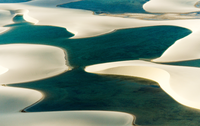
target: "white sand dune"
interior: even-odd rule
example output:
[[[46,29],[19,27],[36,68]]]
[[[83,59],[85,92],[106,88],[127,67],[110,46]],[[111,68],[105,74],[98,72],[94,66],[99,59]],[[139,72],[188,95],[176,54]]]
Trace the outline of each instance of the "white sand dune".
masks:
[[[0,86],[0,118],[1,126],[34,126],[32,125],[42,126],[79,126],[132,126],[133,121],[135,120],[134,116],[129,114],[120,112],[98,111],[70,111],[60,112],[26,113],[20,113],[20,109],[21,110],[41,99],[44,97],[43,94],[38,91],[32,90],[30,89],[16,88],[4,86]],[[0,82],[2,85],[7,84],[12,84],[31,81],[42,79],[49,77],[54,76],[63,72],[67,70],[71,66],[66,66],[65,55],[63,50],[59,48],[51,46],[44,45],[26,44],[8,44],[6,45],[0,45],[0,71],[1,75],[0,78]]]
[[[2,106],[2,113],[0,113],[1,118],[0,121],[2,126],[8,126],[12,125],[19,126],[31,126],[35,125],[40,126],[67,126],[65,125],[74,126],[118,126],[131,126],[135,118],[131,115],[126,113],[117,112],[93,111],[77,111],[57,112],[35,113],[20,113],[19,111],[24,108],[32,104],[42,98],[42,94],[36,91],[27,89],[21,89],[5,87],[0,87],[3,90],[0,95],[4,96],[3,99],[0,99],[0,106]],[[49,77],[56,75],[63,72],[67,69],[65,58],[65,56],[62,49],[54,47],[41,45],[19,44],[13,44],[9,45],[0,45],[0,65],[1,71],[0,82],[3,86],[3,84],[9,84],[25,82],[32,81]],[[63,11],[66,9],[57,9],[50,7],[56,3],[60,1],[42,1],[36,0],[31,2],[26,3],[14,4],[0,4],[0,7],[2,10],[10,12],[10,14],[7,18],[7,23],[0,23],[1,28],[5,25],[13,23],[12,18],[16,15],[23,15],[24,19],[35,24],[42,25],[50,25],[62,27],[71,26],[74,20],[67,16],[71,15],[75,15],[75,18],[80,17],[83,19],[85,18],[80,15],[85,14],[89,16],[86,21],[91,19],[92,12],[86,11],[77,10],[69,11]],[[97,30],[97,34],[95,34],[93,29],[85,34],[83,28],[85,28],[84,23],[78,24],[74,22],[76,27],[80,25],[83,36],[85,37],[91,33],[93,33],[93,35],[98,35],[102,30]],[[43,3],[49,6],[47,7],[41,7]],[[10,107],[5,105],[10,104]],[[64,19],[58,19],[58,17],[62,18]],[[100,26],[96,26],[100,28]]]
[[[5,73],[9,70],[7,68],[0,66],[0,75]]]
[[[19,113],[19,111],[28,106],[29,106],[39,100],[43,97],[43,94],[38,91],[28,89],[20,88],[16,88],[4,86],[0,86],[0,107],[0,115],[1,117],[5,115],[6,114],[10,114],[8,115],[15,113]],[[3,126],[2,123],[1,125]]]
[[[126,61],[116,62],[106,63],[89,66],[85,68],[85,71],[92,73],[101,74],[124,75],[129,76],[133,76],[145,78],[158,82],[161,88],[173,98],[178,102],[186,106],[194,108],[200,109],[200,92],[199,94],[200,84],[199,86],[200,81],[199,76],[200,72],[200,68],[190,67],[177,66],[163,65],[147,62],[145,61],[134,60],[132,61]]]
[[[44,95],[38,91],[32,90],[30,89],[16,88],[4,86],[0,86],[0,118],[1,126],[132,126],[132,124],[135,119],[136,118],[131,115],[126,113],[119,112],[103,111],[76,111],[50,112],[24,113],[20,113],[20,109],[21,110],[41,99]]]
[[[81,38],[91,37],[108,33],[117,29],[133,28],[149,26],[170,25],[184,27],[189,29],[193,32],[188,36],[179,40],[173,45],[159,58],[154,60],[158,62],[180,61],[200,58],[198,46],[199,46],[199,42],[200,26],[199,27],[200,20],[182,20],[160,21],[154,21],[133,19],[93,15],[94,12],[74,9],[59,8],[55,5],[75,1],[73,0],[34,0],[30,2],[10,4],[0,4],[0,16],[2,20],[0,22],[0,33],[2,33],[10,28],[4,26],[13,23],[13,17],[16,15],[22,15],[26,21],[39,25],[46,25],[62,27],[75,34],[74,39]],[[0,121],[2,126],[31,126],[35,125],[40,126],[65,126],[63,125],[74,126],[131,126],[132,122],[135,118],[130,114],[118,112],[92,111],[78,111],[38,113],[20,113],[18,112],[26,106],[30,105],[42,98],[42,94],[34,90],[4,87],[2,85],[0,95],[5,96],[0,99],[0,106],[4,106],[0,110]],[[90,66],[86,68],[86,71],[95,73],[106,74],[113,74],[135,76],[147,78],[157,81],[163,89],[165,91],[176,100],[180,103],[195,108],[200,108],[199,94],[198,90],[199,86],[199,82],[198,75],[200,71],[199,68],[160,65],[152,63],[140,61],[125,61],[106,64]],[[61,73],[68,69],[65,63],[65,56],[62,49],[50,46],[39,45],[15,44],[13,45],[0,45],[0,84],[11,84],[37,80],[53,76]],[[197,0],[152,0],[144,5],[144,9],[151,12],[158,12],[162,13],[166,12],[173,13],[182,13],[198,11],[199,9],[194,7],[194,5]],[[8,102],[11,106],[6,106]],[[11,104],[14,100],[15,102]]]
[[[100,111],[69,111],[67,112],[49,112],[29,113],[24,113],[4,114],[2,117],[0,114],[0,118],[1,124],[3,126],[35,126],[132,126],[133,116],[129,114],[125,113],[118,112]]]
[[[24,19],[35,24],[40,25],[46,25],[62,27],[66,28],[69,31],[75,34],[74,39],[78,38],[82,38],[91,37],[108,33],[117,29],[134,28],[149,26],[153,26],[168,25],[178,26],[190,29],[193,32],[190,35],[178,41],[173,45],[159,58],[154,60],[156,62],[167,62],[187,60],[196,59],[200,58],[198,46],[199,48],[199,41],[200,37],[197,35],[200,33],[199,28],[200,30],[200,24],[199,26],[200,21],[199,19],[187,20],[170,20],[166,21],[166,20],[162,21],[144,20],[125,18],[115,17],[103,16],[93,15],[92,11],[87,11],[75,9],[60,8],[56,7],[56,3],[69,2],[71,1],[57,1],[53,0],[44,5],[47,1],[48,0],[37,0],[32,2],[13,4],[0,4],[0,7],[4,12],[5,10],[14,12],[16,16],[16,14],[24,14]],[[181,1],[177,0],[175,1],[178,3]],[[43,5],[46,7],[42,7]]]
[[[195,7],[195,4],[200,0],[151,0],[149,1],[143,5],[144,10],[148,12],[155,13],[184,13],[195,12],[200,11],[200,9]]]
[[[69,64],[65,64],[68,62],[65,59],[65,55],[64,51],[60,48],[51,46],[44,45],[24,44],[8,44],[4,45],[0,45],[0,69],[2,74],[0,76],[0,84],[8,84],[19,83],[37,80],[46,78],[54,76],[59,74],[69,69],[70,68]]]

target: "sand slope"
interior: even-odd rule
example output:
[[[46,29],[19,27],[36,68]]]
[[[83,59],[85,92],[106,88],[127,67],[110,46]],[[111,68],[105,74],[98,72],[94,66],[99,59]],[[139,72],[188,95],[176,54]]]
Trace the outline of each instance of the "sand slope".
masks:
[[[190,67],[178,66],[162,65],[148,62],[144,61],[135,60],[131,61],[127,61],[115,62],[100,64],[89,66],[85,68],[85,71],[92,73],[101,74],[109,74],[118,75],[135,76],[150,79],[155,81],[159,83],[160,87],[173,98],[178,102],[184,105],[194,108],[200,109],[200,95],[199,91],[200,85],[199,86],[200,81],[199,76],[200,72],[200,68]]]
[[[42,45],[26,44],[8,44],[6,45],[0,45],[0,66],[4,68],[2,68],[4,73],[0,75],[0,84],[9,84],[25,82],[32,81],[40,79],[42,79],[54,76],[63,72],[69,69],[70,68],[69,64],[65,64],[68,62],[65,59],[65,54],[63,50],[59,48],[51,46]]]
[[[44,0],[37,0],[31,2],[15,4],[0,4],[0,8],[4,11],[12,11],[14,14],[9,15],[8,17],[12,17],[12,15],[20,14],[24,15],[24,19],[29,22],[31,22],[37,25],[47,25],[54,26],[63,27],[74,34],[76,35],[71,38],[77,39],[75,38],[83,38],[95,36],[105,34],[114,31],[115,29],[119,29],[132,28],[149,26],[168,25],[178,26],[190,29],[193,32],[190,35],[178,41],[173,45],[158,59],[153,61],[160,62],[168,62],[186,60],[196,59],[200,58],[198,54],[199,54],[199,49],[197,48],[199,45],[199,35],[198,37],[200,26],[199,27],[200,19],[186,20],[165,20],[161,21],[143,20],[127,18],[114,17],[104,16],[92,15],[94,14],[90,11],[78,10],[74,9],[60,8],[56,7],[56,3],[62,3],[60,1],[56,1],[52,0],[45,5],[43,4],[48,1]],[[175,2],[180,4],[181,1],[177,0]],[[4,26],[3,22],[0,26]],[[70,2],[68,1],[61,1],[63,2]],[[190,53],[187,52],[190,51]]]
[[[63,27],[76,35],[72,39],[90,37],[108,33],[117,29],[132,28],[148,26],[169,25],[178,26],[190,29],[193,33],[179,40],[173,45],[159,58],[154,60],[157,62],[167,62],[187,60],[200,58],[199,43],[200,25],[199,27],[200,20],[181,20],[159,21],[154,21],[133,19],[114,17],[93,15],[91,11],[61,8],[57,8],[56,5],[73,1],[74,0],[36,0],[24,3],[6,4],[0,4],[0,16],[2,20],[0,22],[0,33],[3,33],[10,28],[4,26],[9,24],[13,24],[13,17],[17,15],[23,15],[24,19],[27,21],[37,25],[46,25]],[[79,111],[57,112],[25,113],[19,113],[20,110],[32,104],[42,98],[44,96],[39,92],[34,90],[6,87],[0,86],[1,93],[0,104],[2,107],[0,110],[0,121],[2,126],[31,126],[35,125],[40,126],[65,126],[63,125],[73,126],[131,126],[135,118],[130,114],[118,112],[94,111]],[[86,71],[89,72],[101,74],[111,74],[135,76],[151,79],[159,83],[163,90],[180,103],[195,108],[200,108],[199,91],[199,76],[200,72],[199,68],[162,65],[141,61],[124,61],[120,62],[101,64],[86,67]],[[8,45],[0,45],[0,84],[11,84],[32,81],[46,78],[60,74],[69,68],[66,64],[65,54],[62,49],[56,47],[41,45],[19,44],[12,44]],[[193,7],[197,0],[152,0],[144,5],[144,9],[149,12],[168,13],[182,13],[198,11],[200,9]]]
[[[35,113],[9,114],[4,114],[4,116],[0,116],[1,125],[4,126],[13,126],[11,125],[20,126],[132,126],[132,121],[134,118],[130,115],[126,113],[115,112],[97,111],[70,111],[68,112],[49,112]]]
[[[195,4],[200,0],[150,0],[150,1],[144,4],[143,7],[145,11],[153,13],[186,13],[199,11],[200,9],[195,7]]]

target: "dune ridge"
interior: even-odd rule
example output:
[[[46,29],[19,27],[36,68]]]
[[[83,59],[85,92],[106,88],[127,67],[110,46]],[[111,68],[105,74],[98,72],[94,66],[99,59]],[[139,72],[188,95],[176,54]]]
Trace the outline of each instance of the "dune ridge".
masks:
[[[7,68],[0,66],[0,75],[5,73],[9,70]]]
[[[69,125],[84,126],[95,126],[93,125],[102,126],[102,125],[109,126],[132,126],[133,121],[136,120],[134,116],[127,113],[120,112],[102,111],[73,111],[53,112],[25,113],[19,112],[24,108],[31,105],[36,102],[41,100],[44,96],[41,92],[34,90],[30,89],[16,88],[5,86],[8,84],[12,84],[33,81],[50,77],[57,75],[71,68],[70,66],[66,66],[67,60],[68,60],[65,55],[65,52],[60,48],[52,46],[31,44],[7,44],[5,45],[0,45],[0,64],[3,66],[0,66],[1,79],[0,84],[1,84],[0,89],[0,107],[0,114],[1,118],[0,121],[2,126],[8,126],[12,125],[19,126],[39,125],[44,126],[58,126],[56,125],[63,126]]]
[[[69,64],[66,64],[65,54],[63,50],[59,48],[51,46],[44,45],[28,44],[8,44],[4,45],[0,45],[0,63],[2,71],[3,74],[1,74],[0,79],[0,84],[9,84],[27,82],[46,78],[54,76],[59,74],[69,69],[71,69],[70,68]]]
[[[5,86],[5,85],[25,82],[34,81],[54,76],[71,69],[68,63],[65,53],[62,49],[56,47],[44,45],[24,44],[10,44],[6,45],[0,45],[1,59],[0,63],[1,69],[1,89],[3,90],[0,95],[5,97],[2,99],[0,99],[0,104],[2,107],[2,112],[0,115],[2,118],[0,119],[1,125],[6,126],[12,125],[19,126],[38,125],[47,126],[51,125],[52,126],[60,125],[61,126],[69,125],[84,126],[103,125],[112,126],[132,126],[133,121],[136,120],[134,116],[127,113],[120,112],[98,111],[78,111],[56,112],[28,113],[26,114],[19,112],[24,108],[40,100],[44,95],[37,91],[29,89],[15,88]],[[32,4],[38,5],[36,6],[28,5],[29,3],[28,1],[25,5],[20,3],[14,4],[0,4],[0,8],[4,10],[6,14],[9,13],[4,23],[0,23],[1,27],[13,23],[12,18],[17,15],[22,15],[25,20],[34,24],[37,24],[43,21],[39,18],[35,18],[29,15],[32,10],[29,8],[33,7],[35,10],[39,9],[37,13],[46,8],[40,7],[44,1],[35,0],[30,2]],[[48,8],[44,14],[46,14],[54,11],[54,8]],[[51,6],[60,1],[48,1],[49,5],[47,6]],[[48,26],[47,22],[43,22]],[[11,103],[15,102],[15,104]],[[5,105],[9,104],[9,106]],[[62,10],[58,11],[61,12]]]
[[[199,8],[195,7],[195,4],[200,0],[151,0],[149,1],[143,5],[144,10],[148,12],[155,13],[184,13],[195,12],[199,11]]]
[[[199,58],[198,41],[199,37],[198,37],[200,26],[198,25],[200,21],[199,19],[191,20],[181,20],[159,21],[133,19],[114,17],[93,15],[93,12],[89,11],[72,9],[60,8],[56,7],[56,5],[74,1],[74,0],[36,0],[24,3],[0,4],[0,12],[2,20],[0,22],[0,33],[2,33],[9,29],[9,27],[3,27],[13,23],[12,18],[18,14],[23,16],[25,20],[37,25],[47,25],[61,27],[63,27],[76,35],[70,39],[92,37],[108,33],[118,29],[165,25],[170,25],[182,27],[190,29],[193,33],[179,40],[166,51],[159,59],[152,60],[158,62],[166,62],[187,60]],[[0,121],[2,126],[9,126],[13,125],[18,126],[27,126],[31,125],[44,126],[62,126],[66,125],[85,126],[132,126],[135,120],[134,116],[127,113],[120,112],[98,111],[78,111],[56,112],[24,113],[18,112],[25,107],[41,99],[43,96],[40,92],[28,89],[12,88],[5,86],[0,86],[0,95],[6,96],[0,99],[0,106],[2,105],[5,109],[0,109],[2,111]],[[191,107],[200,109],[200,103],[198,93],[198,87],[199,80],[197,75],[200,73],[199,68],[185,67],[178,67],[165,65],[161,65],[142,61],[124,61],[119,62],[89,66],[84,69],[88,72],[103,74],[111,74],[135,76],[143,77],[157,81],[164,91],[165,91],[177,101],[182,104]],[[16,45],[0,45],[0,71],[1,85],[18,83],[38,80],[57,75],[68,69],[66,66],[63,50],[59,48],[39,45]],[[197,0],[171,0],[165,1],[152,0],[144,5],[144,9],[151,12],[168,13],[195,12],[200,9],[193,7]],[[42,51],[35,50],[35,46],[42,47]],[[22,101],[19,103],[11,104],[12,100]],[[184,50],[188,48],[194,49],[189,53]],[[162,7],[164,2],[168,6]],[[9,103],[12,106],[5,106]],[[158,6],[154,8],[154,4]],[[43,68],[45,64],[49,64]],[[190,43],[187,41],[193,41]],[[48,58],[43,58],[47,56]]]
[[[199,36],[198,38],[199,30],[200,26],[199,25],[200,19],[175,20],[165,20],[161,21],[145,20],[126,18],[114,17],[94,15],[91,11],[89,11],[74,9],[62,8],[56,7],[56,3],[66,2],[66,3],[71,1],[53,1],[53,0],[43,7],[42,8],[43,4],[47,2],[46,0],[38,0],[24,3],[12,4],[1,4],[0,7],[4,10],[19,10],[19,7],[23,12],[25,18],[24,19],[33,23],[37,25],[47,25],[52,26],[63,27],[67,29],[68,31],[73,33],[75,35],[70,39],[84,38],[96,36],[108,33],[118,29],[133,28],[152,26],[156,26],[169,25],[182,27],[190,29],[193,33],[179,40],[167,50],[166,49],[165,53],[159,58],[152,61],[159,62],[170,62],[187,60],[198,59],[200,55],[197,55],[199,52],[197,47],[199,46],[198,42]],[[189,48],[194,48],[190,53],[186,53]],[[177,0],[176,3],[180,3],[181,1]],[[188,41],[193,41],[189,44]]]
[[[200,109],[200,101],[199,99],[200,95],[198,89],[200,88],[199,84],[200,80],[198,76],[200,72],[200,68],[190,67],[179,66],[165,65],[157,64],[149,62],[138,60],[133,60],[131,61],[123,61],[107,63],[99,64],[88,66],[85,69],[86,72],[94,73],[99,74],[123,75],[128,76],[133,76],[145,78],[152,80],[153,80],[159,83],[160,87],[174,99],[181,104],[185,105],[186,106],[198,109]]]

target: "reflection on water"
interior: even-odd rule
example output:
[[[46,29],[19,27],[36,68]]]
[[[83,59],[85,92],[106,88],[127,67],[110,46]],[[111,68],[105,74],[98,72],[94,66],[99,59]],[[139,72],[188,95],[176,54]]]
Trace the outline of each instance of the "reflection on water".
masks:
[[[163,26],[139,28],[133,29],[119,30],[112,33],[96,37],[81,39],[67,39],[74,35],[66,31],[66,29],[62,28],[46,26],[36,26],[29,24],[24,25],[13,25],[11,30],[0,35],[0,44],[17,43],[30,43],[52,45],[61,47],[67,50],[70,63],[75,69],[72,70],[55,77],[38,81],[21,84],[16,84],[11,86],[30,88],[39,90],[45,93],[46,96],[44,100],[38,104],[26,110],[31,112],[46,111],[69,110],[107,110],[127,112],[136,115],[137,119],[136,123],[143,125],[170,125],[175,124],[179,125],[184,124],[192,126],[194,124],[199,123],[199,118],[200,114],[199,111],[185,107],[177,103],[163,91],[159,87],[155,82],[139,78],[116,76],[97,75],[84,72],[83,68],[88,65],[107,62],[144,58],[152,58],[160,56],[166,49],[178,39],[184,37],[192,32],[184,28],[169,26]]]

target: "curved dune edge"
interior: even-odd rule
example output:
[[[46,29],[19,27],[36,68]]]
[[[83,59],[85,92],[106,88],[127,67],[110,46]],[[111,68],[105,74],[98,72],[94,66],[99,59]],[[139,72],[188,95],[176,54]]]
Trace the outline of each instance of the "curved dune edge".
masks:
[[[37,113],[11,114],[4,114],[0,119],[2,125],[6,126],[10,126],[14,124],[16,126],[64,126],[132,126],[132,122],[133,118],[131,115],[124,113],[119,112],[93,111],[69,111],[67,112],[47,112]]]
[[[39,101],[43,96],[43,94],[38,91],[29,89],[10,87],[4,86],[0,86],[0,97],[1,95],[0,102],[0,121],[2,126],[35,126],[89,126],[132,126],[132,124],[135,119],[135,117],[127,113],[118,112],[104,111],[72,111],[52,112],[22,113],[18,112],[22,109],[32,104],[36,101]]]
[[[0,84],[12,84],[17,83],[28,82],[42,79],[51,77],[59,74],[62,73],[71,68],[69,64],[66,64],[68,61],[67,57],[65,56],[65,52],[60,48],[52,46],[43,45],[29,44],[6,44],[4,45],[0,45]]]
[[[3,86],[0,86],[0,114],[1,118],[0,119],[1,125],[6,126],[13,126],[11,125],[20,126],[31,126],[35,125],[40,126],[67,126],[65,125],[74,126],[132,126],[133,121],[136,120],[134,116],[127,113],[120,112],[102,111],[74,111],[52,112],[26,113],[20,113],[20,109],[21,110],[26,107],[31,105],[37,101],[41,100],[45,96],[40,92],[35,90],[29,89],[18,88],[8,87],[4,84],[13,84],[17,83],[33,81],[50,77],[57,75],[65,71],[71,67],[66,65],[66,60],[65,52],[60,48],[52,46],[33,44],[7,44],[5,45],[0,45],[0,84]]]
[[[47,25],[51,26],[64,27],[69,31],[75,34],[72,39],[92,37],[108,33],[118,29],[133,28],[145,27],[150,26],[159,26],[163,25],[176,26],[186,28],[192,31],[192,33],[186,37],[183,38],[175,42],[175,44],[165,51],[165,53],[159,58],[152,61],[157,62],[171,62],[187,60],[198,59],[200,58],[200,52],[198,47],[200,47],[198,40],[200,39],[200,36],[197,34],[200,34],[200,30],[199,22],[200,24],[200,19],[175,20],[165,20],[161,21],[145,20],[126,18],[115,17],[103,16],[94,15],[93,12],[89,11],[75,9],[61,8],[55,6],[62,3],[72,2],[67,0],[57,0],[59,1],[54,0],[50,1],[44,0],[36,0],[31,2],[12,4],[0,4],[0,8],[2,9],[2,14],[6,15],[7,23],[3,22],[2,24],[0,21],[0,28],[7,24],[15,14],[19,13],[24,15],[24,19],[35,24],[40,25]],[[185,5],[179,0],[174,0],[177,4],[181,6]],[[8,14],[6,13],[14,11],[15,13]]]
[[[38,20],[33,18],[28,15],[29,11],[30,10],[24,9],[17,9],[19,10],[14,10],[11,12],[16,14],[14,15],[23,15],[24,20],[26,20],[26,21],[31,23],[36,24],[39,22]]]
[[[1,66],[0,67],[0,75],[6,73],[8,70],[9,69]]]
[[[35,126],[132,126],[136,118],[133,116],[127,113],[120,112],[106,111],[66,111],[52,112],[22,113],[19,112],[21,109],[26,107],[35,102],[40,100],[43,96],[43,94],[38,91],[29,89],[20,88],[16,88],[4,86],[0,86],[0,107],[1,105],[0,112],[0,121],[2,126]]]
[[[10,126],[10,125],[21,126],[37,125],[38,126],[58,126],[56,125],[63,126],[69,125],[84,126],[103,126],[101,125],[110,126],[132,126],[132,124],[135,119],[132,115],[125,113],[120,112],[98,111],[77,111],[57,112],[33,113],[23,114],[15,111],[20,110],[41,99],[42,95],[40,92],[28,89],[30,93],[23,89],[17,89],[13,91],[18,92],[20,91],[22,95],[28,97],[21,97],[20,94],[12,93],[8,91],[9,87],[3,87],[3,90],[7,89],[4,95],[8,95],[3,98],[5,99],[0,99],[0,106],[3,101],[5,106],[7,102],[13,99],[20,101],[20,103],[12,104],[5,109],[0,115],[2,118],[0,119],[1,125]],[[9,69],[9,70],[0,76],[2,79],[0,82],[2,85],[6,84],[18,83],[23,82],[32,81],[45,78],[46,72],[52,74],[46,76],[49,77],[57,74],[62,72],[66,67],[63,70],[62,65],[64,64],[59,65],[61,68],[52,69],[54,65],[54,61],[56,61],[59,59],[53,60],[57,57],[65,56],[59,54],[55,54],[55,52],[59,53],[59,50],[53,49],[53,47],[45,52],[45,48],[40,51],[32,51],[23,44],[14,44],[12,45],[4,45],[9,46],[3,54],[2,52],[2,58],[5,62],[1,61],[1,65]],[[30,22],[35,23],[42,20],[36,20],[38,19],[28,15],[30,10],[23,7],[9,4],[2,4],[2,6],[8,6],[3,9],[11,12],[11,16],[9,20],[16,15],[23,15],[24,19]],[[12,61],[15,57],[19,63],[15,64],[14,65]],[[42,69],[37,72],[37,68],[33,68],[35,65]],[[28,95],[30,94],[35,95],[32,100],[27,100],[32,97]],[[49,54],[49,59],[45,59],[47,55],[45,53]],[[11,57],[5,60],[5,56]],[[44,68],[42,67],[44,64],[48,64]],[[12,108],[14,109],[9,110],[12,106],[17,106]],[[27,48],[20,49],[21,46]],[[35,63],[33,63],[34,59],[37,59]],[[14,52],[10,47],[14,48]],[[32,56],[29,51],[34,54]],[[39,7],[33,9],[37,9],[41,7]],[[46,61],[40,61],[44,59]],[[18,76],[12,76],[16,74]],[[10,81],[9,77],[12,77]],[[43,76],[40,75],[40,71],[41,73]],[[46,10],[46,12],[51,13]],[[40,45],[35,45],[36,47]],[[25,75],[24,77],[20,75]],[[34,45],[31,45],[32,48]],[[53,58],[50,57],[53,55]],[[29,60],[25,59],[28,58]]]
[[[91,11],[76,10],[72,9],[56,8],[55,5],[61,3],[70,1],[66,0],[48,1],[46,0],[36,0],[31,2],[16,4],[0,4],[0,8],[3,10],[0,13],[4,16],[1,22],[0,20],[0,28],[3,29],[1,33],[9,28],[2,27],[12,22],[12,18],[17,14],[15,13],[7,13],[13,10],[24,10],[18,14],[24,15],[24,19],[35,24],[40,25],[49,25],[54,26],[63,27],[67,29],[76,35],[72,38],[83,38],[95,36],[104,34],[112,31],[116,29],[132,28],[139,27],[151,26],[164,25],[170,25],[184,27],[190,29],[193,33],[186,37],[178,41],[179,46],[171,46],[167,52],[159,59],[154,61],[170,61],[185,60],[199,58],[195,51],[190,51],[189,55],[185,55],[186,53],[184,47],[188,47],[181,43],[187,43],[185,38],[193,40],[195,42],[188,44],[190,48],[198,46],[197,40],[199,39],[197,35],[199,32],[199,25],[200,20],[187,20],[165,21],[149,21],[133,19],[128,19],[112,17],[105,17],[93,15]],[[103,126],[101,125],[108,126],[131,126],[134,119],[132,115],[124,113],[116,112],[88,111],[58,112],[36,113],[31,113],[23,114],[12,111],[8,114],[2,113],[0,121],[2,125],[9,126],[13,125],[18,126],[27,126],[31,125],[44,126],[58,126],[72,125],[79,126]],[[196,89],[198,77],[196,75],[198,75],[198,70],[196,69],[184,67],[174,67],[172,70],[172,66],[166,67],[163,65],[156,65],[145,63],[133,63],[137,66],[144,65],[149,72],[154,72],[160,74],[164,79],[169,80],[169,84],[165,84],[162,80],[159,80],[156,76],[142,75],[145,73],[135,74],[159,81],[159,83],[162,83],[162,88],[175,99],[179,102],[185,105],[196,108],[199,102],[197,102],[198,98],[194,93],[199,93],[194,89]],[[33,94],[37,94],[37,98],[35,97],[29,102],[24,103],[23,105],[19,104],[19,106],[24,106],[39,100],[42,96],[38,91],[33,91]],[[26,98],[17,95],[15,96],[10,93],[8,99],[3,99],[8,102],[11,97],[15,98],[19,98],[21,100]],[[187,83],[184,81],[190,82],[192,81],[188,79],[194,79],[196,82],[191,84],[195,86],[188,87]],[[10,81],[5,79],[1,84],[8,83],[17,83],[22,81]],[[117,68],[119,74],[123,73],[123,69],[129,67],[121,67]],[[1,77],[10,74],[11,70],[9,66],[9,70],[0,76]],[[131,69],[137,69],[138,71],[143,70],[143,67],[131,67]],[[110,67],[109,71],[115,71],[115,68]],[[183,73],[180,72],[176,73],[176,70],[184,71]],[[179,85],[180,83],[175,82],[185,82],[183,85]],[[185,71],[190,73],[190,74],[186,75]],[[184,96],[189,93],[192,94],[188,96]],[[179,90],[180,87],[183,87],[183,90]],[[196,73],[192,77],[191,73]],[[24,92],[23,88],[20,92]],[[8,88],[6,87],[0,87],[1,88]],[[186,100],[190,98],[190,101]],[[3,67],[8,68],[3,65]],[[197,53],[199,53],[197,49]]]
[[[1,115],[0,121],[2,126],[35,126],[89,126],[132,126],[132,124],[135,119],[135,117],[129,114],[120,112],[102,111],[71,111],[53,112],[21,113],[19,112],[21,109],[26,107],[35,102],[35,101],[39,101],[43,96],[43,94],[38,91],[29,89],[20,88],[16,88],[4,86],[0,86],[0,97],[1,95],[0,102],[0,117]]]
[[[143,5],[144,10],[148,12],[155,13],[183,13],[196,12],[200,10],[200,9],[195,7],[195,4],[200,0],[151,0],[149,1]]]
[[[43,97],[43,94],[38,91],[29,89],[19,88],[3,86],[0,86],[0,97],[1,95],[0,102],[0,116],[4,115],[5,114],[19,113],[20,110],[39,100]]]
[[[135,60],[131,61],[126,61],[116,62],[106,63],[88,66],[85,69],[86,72],[94,73],[99,74],[107,74],[120,75],[133,76],[145,78],[153,80],[159,83],[160,87],[168,94],[179,103],[192,108],[200,109],[200,94],[199,90],[200,86],[199,87],[200,80],[198,75],[200,74],[200,68],[190,67],[177,66],[163,65],[138,60]]]

